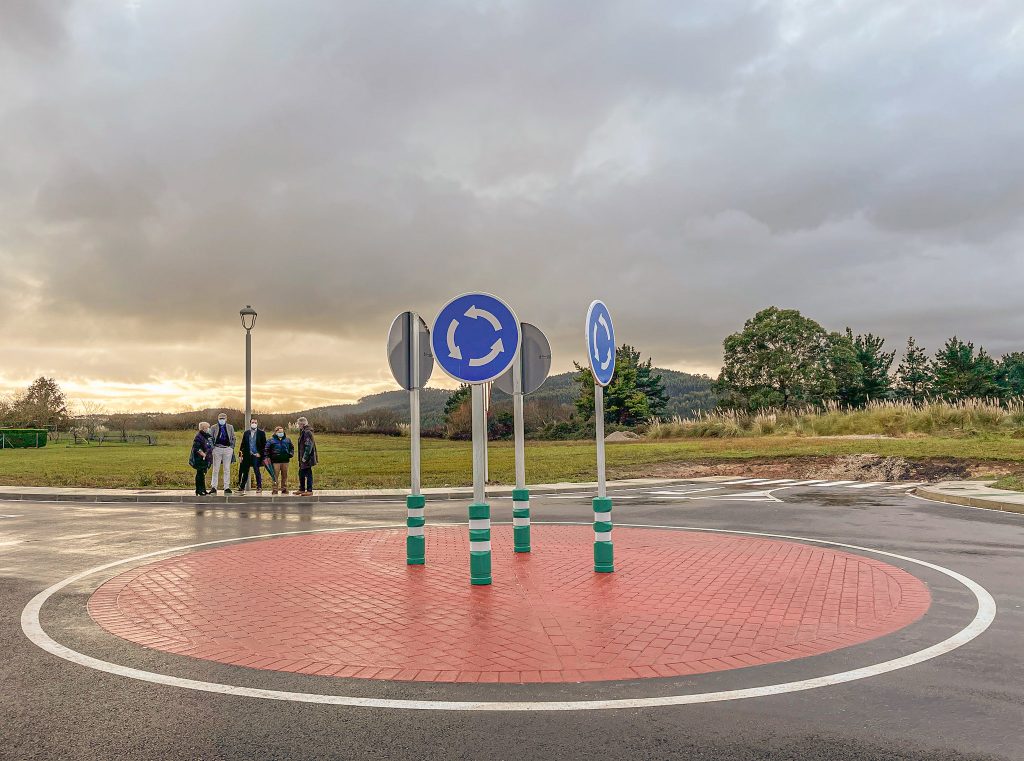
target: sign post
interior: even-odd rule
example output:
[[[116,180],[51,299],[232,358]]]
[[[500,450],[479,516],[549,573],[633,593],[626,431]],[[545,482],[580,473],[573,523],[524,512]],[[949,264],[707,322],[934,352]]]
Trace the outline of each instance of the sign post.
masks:
[[[519,353],[521,337],[520,323],[511,308],[500,299],[485,293],[466,293],[452,300],[441,309],[430,334],[430,343],[433,355],[443,371],[456,380],[472,384],[473,474],[473,502],[469,507],[470,580],[472,585],[488,585],[492,583],[491,566],[490,508],[486,501],[487,433],[484,384],[492,381],[507,371]]]
[[[604,387],[611,383],[615,367],[615,338],[610,312],[603,302],[595,300],[588,309],[585,329],[588,358],[594,379],[595,420],[597,455],[598,496],[593,500],[595,541],[594,546],[594,571],[601,573],[610,573],[614,571],[612,534],[612,500],[607,496],[605,458],[604,421]]]
[[[524,395],[536,391],[546,379],[551,365],[551,350],[547,339],[539,329],[529,323],[521,323],[522,339],[519,358],[506,373],[495,381],[498,388],[512,396],[514,417],[515,475],[515,488],[513,492],[513,519],[514,551],[518,553],[531,552],[530,510],[529,493],[526,483],[524,426]]]
[[[410,468],[411,492],[407,499],[407,565],[425,565],[425,498],[421,492],[421,433],[420,390],[428,381],[433,369],[433,356],[430,351],[429,330],[423,320],[415,312],[404,312],[395,319],[389,332],[388,345],[388,359],[394,376],[400,385],[409,391],[410,413]]]

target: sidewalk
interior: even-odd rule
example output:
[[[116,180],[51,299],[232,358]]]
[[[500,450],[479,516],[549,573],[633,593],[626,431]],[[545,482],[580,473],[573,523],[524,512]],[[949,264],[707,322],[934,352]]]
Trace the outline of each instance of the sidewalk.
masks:
[[[190,490],[65,488],[48,487],[0,486],[0,501],[20,501],[18,500],[105,503],[113,502],[160,503],[262,504],[279,503],[336,503],[378,501],[384,500],[400,502],[411,492],[407,489],[357,490],[322,490],[309,497],[300,497],[293,495],[272,495],[269,489],[262,494],[226,495],[222,492],[215,496],[198,497]],[[530,495],[556,494],[596,492],[597,482],[529,485]],[[422,489],[427,500],[471,500],[473,493],[472,487],[443,487]],[[680,479],[628,479],[608,482],[608,488],[638,488],[667,486],[680,483]],[[513,486],[487,486],[488,498],[507,498],[512,496]]]
[[[947,481],[916,488],[914,493],[920,497],[936,501],[965,506],[1019,513],[1024,513],[1024,493],[1010,490],[995,489],[988,486],[993,481]]]

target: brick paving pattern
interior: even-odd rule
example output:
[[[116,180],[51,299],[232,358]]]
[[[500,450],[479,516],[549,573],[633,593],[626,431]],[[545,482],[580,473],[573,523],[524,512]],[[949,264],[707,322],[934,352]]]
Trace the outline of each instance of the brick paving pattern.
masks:
[[[89,600],[89,613],[100,626],[123,639],[157,650],[258,669],[355,678],[452,682],[577,682],[687,675],[785,661],[831,651],[893,632],[921,617],[931,604],[926,585],[908,573],[873,559],[806,544],[697,532],[615,528],[615,574],[594,574],[590,527],[534,525],[534,553],[516,556],[509,525],[493,528],[493,587],[472,587],[469,582],[467,530],[463,527],[427,527],[427,566],[405,566],[405,530],[323,533],[252,542],[177,556],[131,570],[104,583]]]

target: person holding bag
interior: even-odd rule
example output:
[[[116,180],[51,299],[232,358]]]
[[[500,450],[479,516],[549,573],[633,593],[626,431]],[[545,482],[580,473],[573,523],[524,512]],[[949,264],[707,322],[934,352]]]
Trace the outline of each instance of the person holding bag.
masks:
[[[239,453],[241,463],[239,471],[239,490],[243,495],[249,486],[250,478],[250,470],[254,471],[257,493],[262,493],[262,468],[267,441],[266,432],[259,427],[258,421],[255,417],[251,419],[250,430],[245,431],[242,437]]]

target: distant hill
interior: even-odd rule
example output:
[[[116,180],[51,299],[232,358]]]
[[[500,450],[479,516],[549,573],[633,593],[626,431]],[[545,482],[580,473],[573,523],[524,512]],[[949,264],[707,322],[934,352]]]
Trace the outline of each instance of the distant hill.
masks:
[[[260,414],[264,426],[286,425],[303,415],[309,417],[316,427],[331,430],[358,430],[370,432],[392,430],[398,422],[408,422],[408,393],[402,389],[365,396],[353,404],[330,405],[284,414]],[[706,376],[657,368],[663,378],[669,399],[665,415],[688,417],[699,411],[714,408],[716,401],[712,389],[712,380]],[[111,418],[124,417],[124,427],[136,430],[193,428],[200,420],[215,421],[220,408],[178,413],[149,413],[127,416],[109,416],[108,425],[120,426]],[[571,408],[578,393],[572,371],[549,377],[540,389],[529,396],[529,400],[546,401]],[[444,426],[444,406],[452,391],[425,387],[420,394],[424,430],[439,429]],[[237,410],[225,410],[235,425],[241,424],[242,412]],[[495,387],[494,402],[508,401],[509,397]]]
[[[665,369],[656,369],[663,377],[669,401],[664,415],[688,417],[699,411],[711,409],[716,405],[716,399],[712,391],[712,380],[707,376]],[[406,391],[395,390],[362,397],[356,404],[334,405],[315,408],[299,414],[335,417],[364,414],[372,411],[386,409],[400,414],[403,420],[407,420],[408,410],[408,395]],[[573,371],[549,376],[540,389],[529,396],[531,400],[548,400],[559,404],[572,405],[576,399],[577,391]],[[425,388],[421,393],[421,406],[425,428],[440,426],[443,422],[443,412],[445,403],[452,392],[448,390]],[[498,401],[508,400],[509,396],[494,387],[493,400]]]

